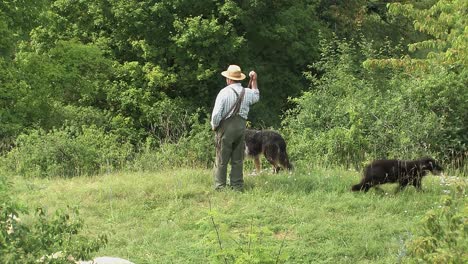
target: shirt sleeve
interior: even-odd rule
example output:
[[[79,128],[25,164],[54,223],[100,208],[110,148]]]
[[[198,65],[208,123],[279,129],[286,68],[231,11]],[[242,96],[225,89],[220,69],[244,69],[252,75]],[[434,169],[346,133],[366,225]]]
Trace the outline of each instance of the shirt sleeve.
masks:
[[[259,101],[260,95],[259,89],[249,89],[251,93],[250,100],[250,104],[253,104]]]
[[[222,115],[224,108],[223,110],[225,103],[225,96],[222,95],[222,92],[220,92],[217,97],[215,103],[211,117],[211,123],[212,129],[214,129],[218,127],[220,122],[221,122]]]

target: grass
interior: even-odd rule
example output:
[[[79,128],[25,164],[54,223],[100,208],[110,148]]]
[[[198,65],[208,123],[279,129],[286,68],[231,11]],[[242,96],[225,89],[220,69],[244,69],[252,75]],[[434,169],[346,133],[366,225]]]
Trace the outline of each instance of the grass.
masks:
[[[245,176],[246,191],[242,193],[232,191],[212,192],[212,170],[179,168],[170,170],[147,173],[118,173],[89,177],[77,177],[70,179],[34,179],[14,178],[14,187],[19,200],[31,208],[42,206],[50,212],[70,206],[78,206],[87,228],[82,232],[91,236],[106,233],[109,237],[109,244],[96,256],[116,256],[128,259],[136,263],[398,263],[405,260],[406,242],[410,240],[422,217],[429,210],[439,205],[440,197],[452,187],[441,184],[441,177],[428,176],[423,181],[423,191],[419,192],[410,187],[400,193],[394,193],[395,185],[384,185],[381,191],[372,190],[366,194],[349,192],[351,185],[359,181],[359,172],[336,169],[298,169],[292,174],[283,173],[276,175],[267,173],[257,176]]]

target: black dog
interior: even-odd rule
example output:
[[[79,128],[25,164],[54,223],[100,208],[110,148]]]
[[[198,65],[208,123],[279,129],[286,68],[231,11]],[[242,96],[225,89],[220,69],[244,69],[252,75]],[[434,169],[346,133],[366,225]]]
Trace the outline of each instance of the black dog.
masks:
[[[263,154],[268,161],[273,167],[275,173],[278,173],[282,167],[289,170],[294,169],[289,160],[286,149],[286,143],[283,137],[278,133],[274,131],[268,130],[253,130],[247,129],[245,133],[245,149],[246,155],[254,158],[255,165],[257,173],[260,173],[261,169],[260,159],[260,155]]]
[[[421,180],[428,172],[437,175],[443,170],[441,166],[439,166],[435,160],[431,158],[423,158],[413,161],[391,160],[378,160],[374,161],[365,168],[363,177],[360,183],[352,186],[352,191],[359,191],[363,190],[366,192],[372,187],[380,184],[389,183],[399,183],[399,191],[408,185],[412,185],[421,191]]]

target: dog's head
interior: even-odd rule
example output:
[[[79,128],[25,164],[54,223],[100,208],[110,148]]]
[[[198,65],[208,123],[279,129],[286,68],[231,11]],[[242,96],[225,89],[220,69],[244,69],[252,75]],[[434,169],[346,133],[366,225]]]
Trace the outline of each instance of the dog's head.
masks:
[[[423,158],[425,159],[421,159],[421,168],[425,171],[429,171],[433,174],[436,175],[440,175],[443,170],[443,168],[432,158]]]
[[[251,140],[252,137],[253,139],[253,137],[258,131],[259,130],[247,129],[245,131],[245,137],[246,141]]]

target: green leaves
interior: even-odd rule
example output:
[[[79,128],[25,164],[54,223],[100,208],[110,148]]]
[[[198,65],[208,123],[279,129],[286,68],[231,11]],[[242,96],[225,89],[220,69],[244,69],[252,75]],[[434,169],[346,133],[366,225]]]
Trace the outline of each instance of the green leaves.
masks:
[[[442,197],[438,207],[426,213],[416,231],[418,236],[408,242],[409,254],[409,261],[413,260],[417,263],[464,263],[468,258],[466,254],[468,247],[466,243],[467,235],[466,225],[467,223],[466,217],[462,216],[466,213],[467,205],[463,203],[465,194],[465,183],[460,182],[450,195]]]
[[[389,11],[394,14],[400,14],[414,19],[414,27],[419,31],[430,35],[435,38],[414,43],[409,46],[410,51],[425,50],[429,52],[426,58],[426,63],[438,63],[436,64],[452,67],[465,67],[468,63],[468,56],[467,52],[468,40],[466,37],[467,31],[466,25],[468,22],[468,5],[466,1],[458,0],[439,0],[431,7],[427,9],[419,9],[415,8],[410,4],[404,4],[397,3],[389,4]]]
[[[58,42],[56,46],[48,53],[48,57],[52,59],[53,66],[56,66],[57,72],[49,82],[53,83],[55,92],[59,95],[59,100],[65,104],[74,104],[83,105],[94,104],[101,91],[104,82],[108,79],[112,72],[111,61],[103,57],[102,51],[96,45],[85,45],[71,41],[69,42]]]
[[[311,83],[312,90],[293,100],[297,107],[286,116],[283,126],[289,136],[288,146],[294,159],[317,160],[334,164],[356,166],[367,160],[383,157],[399,157],[414,158],[426,155],[436,155],[441,158],[450,159],[454,156],[462,156],[466,145],[464,136],[457,133],[467,128],[458,121],[466,119],[466,96],[459,83],[461,77],[439,68],[421,78],[411,78],[396,71],[388,70],[367,71],[360,67],[361,63],[367,57],[379,53],[365,49],[366,45],[360,44],[358,48],[351,43],[365,42],[365,40],[348,40],[322,41],[323,58],[311,67],[324,73],[318,77],[309,72],[307,76]],[[454,138],[460,140],[456,144]]]
[[[48,132],[44,132],[43,130],[33,131],[29,134],[19,136],[16,143],[17,147],[8,154],[5,160],[6,166],[15,173],[29,177],[42,177],[57,176],[70,177],[82,175],[90,175],[123,167],[128,159],[132,154],[132,146],[127,142],[120,142],[118,135],[106,133],[101,129],[92,126],[88,128],[84,126],[80,128],[74,127],[68,127],[61,130],[55,130]]]
[[[397,148],[409,142],[416,145],[430,138],[437,141],[435,149],[439,151],[448,147],[462,154],[466,144],[466,105],[461,88],[466,82],[466,37],[466,4],[462,1],[441,0],[423,10],[431,1],[418,2],[416,7],[396,3],[388,5],[390,13],[380,1],[315,1],[304,0],[234,1],[192,0],[132,1],[116,0],[40,1],[37,8],[22,0],[14,0],[0,3],[0,86],[0,128],[2,149],[10,148],[14,138],[27,129],[40,128],[46,132],[64,125],[82,127],[85,117],[90,117],[90,122],[107,132],[116,133],[122,142],[126,139],[136,146],[148,139],[173,142],[188,134],[196,122],[189,121],[196,109],[203,109],[199,122],[208,116],[217,93],[224,85],[224,79],[219,73],[230,64],[239,64],[245,73],[254,68],[258,73],[262,100],[252,108],[249,118],[254,127],[270,127],[280,124],[282,114],[296,104],[297,119],[288,119],[285,124],[302,132],[314,130],[331,133],[323,138],[328,146],[320,151],[336,151],[359,152],[361,147],[368,149],[370,140],[365,135],[373,134],[377,142],[389,142]],[[418,90],[418,81],[398,74],[406,67],[406,73],[422,80],[443,77],[436,69],[455,74],[446,79],[453,87],[436,81],[439,87],[429,89],[431,85],[423,82],[426,88]],[[348,140],[347,144],[333,145],[333,139],[342,137]],[[407,119],[426,122],[411,122],[407,129],[399,123]],[[415,27],[421,34],[408,30],[409,21],[415,21]],[[287,98],[297,97],[309,89],[311,93],[290,102]],[[300,144],[316,135],[301,135]],[[410,134],[416,128],[418,123],[426,130]],[[408,53],[400,48],[412,41]],[[451,142],[445,145],[437,136]],[[336,41],[345,36],[349,41]],[[410,102],[414,95],[418,102]]]
[[[314,149],[316,153],[322,153],[316,157],[340,164],[364,159],[368,155],[373,158],[378,157],[401,157],[407,155],[436,155],[447,160],[464,159],[467,145],[467,98],[465,61],[466,57],[463,52],[451,55],[451,60],[447,56],[456,45],[468,46],[462,42],[454,44],[451,40],[450,34],[461,34],[459,22],[466,25],[462,7],[466,5],[459,1],[439,1],[429,9],[416,9],[412,5],[392,4],[388,5],[393,15],[403,15],[415,20],[417,28],[423,32],[431,34],[434,39],[425,39],[410,45],[410,51],[415,51],[411,56],[403,54],[400,49],[386,45],[380,50],[373,49],[372,43],[366,42],[366,38],[347,41],[326,38],[321,42],[322,59],[312,65],[311,71],[305,74],[311,84],[311,91],[292,101],[298,104],[297,109],[287,116],[285,123],[287,129],[292,131],[292,141],[297,135],[298,156],[311,155],[304,149]],[[314,72],[321,72],[322,76],[317,76]]]
[[[287,234],[276,234],[267,227],[262,226],[257,219],[251,218],[246,224],[238,223],[229,223],[229,216],[220,212],[210,210],[208,213],[209,217],[205,217],[204,222],[209,221],[212,230],[204,236],[203,241],[207,248],[211,249],[209,256],[213,261],[228,263],[234,263],[238,264],[249,263],[276,263],[288,260],[289,255],[281,251],[285,238]],[[199,223],[201,224],[208,225],[208,223]]]
[[[0,34],[2,37],[0,40],[0,58],[4,57],[8,58],[13,52],[15,45],[15,40],[14,33],[9,27],[5,20],[5,18],[4,14],[0,11]]]
[[[58,210],[50,214],[45,209],[40,207],[35,210],[34,216],[28,216],[29,213],[27,208],[15,202],[16,198],[11,192],[5,177],[2,175],[0,178],[0,262],[5,264],[14,263],[69,263],[70,257],[77,259],[89,259],[91,254],[107,244],[107,235],[101,235],[96,238],[84,236],[79,233],[84,227],[83,219],[79,217],[79,213],[77,208],[67,208],[63,210]],[[21,218],[28,218],[26,221]]]

